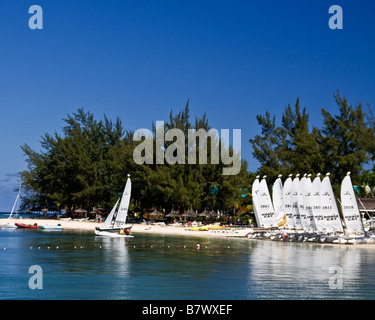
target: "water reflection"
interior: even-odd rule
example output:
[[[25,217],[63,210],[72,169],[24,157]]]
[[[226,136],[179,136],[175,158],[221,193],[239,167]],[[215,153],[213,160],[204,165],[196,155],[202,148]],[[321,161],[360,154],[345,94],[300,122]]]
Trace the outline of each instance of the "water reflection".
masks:
[[[368,273],[368,268],[362,268],[369,263],[364,263],[363,256],[369,257],[370,250],[353,247],[295,243],[282,243],[267,241],[256,241],[253,252],[249,257],[249,266],[250,272],[248,279],[249,294],[261,299],[364,299],[373,298],[373,289],[374,285],[373,272]],[[373,256],[370,263],[375,264]],[[367,286],[368,290],[363,290],[363,286]]]
[[[159,299],[167,300],[172,299],[244,300],[249,299],[375,299],[375,250],[353,246],[347,246],[299,243],[289,243],[243,239],[188,238],[184,237],[137,234],[135,238],[110,238],[94,236],[91,232],[62,232],[58,233],[26,232],[16,230],[7,232],[0,231],[1,246],[9,248],[0,254],[0,262],[2,266],[0,270],[0,298],[27,299]],[[31,290],[26,286],[29,278],[28,268],[35,263],[43,268],[44,290]],[[200,249],[195,248],[199,242]]]
[[[102,263],[107,266],[107,270],[103,270],[103,272],[107,272],[110,270],[115,270],[118,275],[124,276],[128,275],[129,271],[129,255],[128,248],[129,240],[126,238],[114,238],[102,237],[98,240],[96,236],[95,241],[98,241],[97,247],[102,250]]]

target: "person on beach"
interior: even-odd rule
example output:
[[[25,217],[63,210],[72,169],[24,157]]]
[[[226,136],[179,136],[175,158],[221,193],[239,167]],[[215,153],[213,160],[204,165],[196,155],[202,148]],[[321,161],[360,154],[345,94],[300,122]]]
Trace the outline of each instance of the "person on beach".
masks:
[[[287,236],[287,231],[285,227],[284,228],[283,233],[283,237],[284,241],[285,241],[288,235]]]

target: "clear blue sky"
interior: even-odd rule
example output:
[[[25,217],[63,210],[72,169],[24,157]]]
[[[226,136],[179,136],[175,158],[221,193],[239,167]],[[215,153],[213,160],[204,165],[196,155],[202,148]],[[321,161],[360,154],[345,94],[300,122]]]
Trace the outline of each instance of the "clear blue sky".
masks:
[[[249,162],[249,170],[255,171],[259,164],[253,159],[248,139],[260,132],[255,116],[268,110],[279,118],[285,107],[300,97],[302,105],[307,107],[312,125],[321,126],[320,108],[324,107],[333,112],[337,110],[332,95],[338,88],[354,105],[359,101],[375,105],[375,1],[203,1],[191,1],[61,0],[1,0],[0,5],[0,147],[0,211],[10,211],[16,194],[17,173],[26,168],[25,158],[20,148],[25,142],[39,152],[41,135],[58,131],[63,124],[62,118],[82,107],[102,118],[104,113],[112,119],[119,115],[126,129],[150,128],[152,121],[167,119],[171,109],[177,112],[182,109],[189,97],[191,115],[202,115],[206,110],[211,124],[215,129],[242,129],[242,154]],[[343,6],[344,30],[332,30],[328,27],[329,7],[335,4]],[[29,30],[29,7],[36,4],[43,8],[43,30]]]

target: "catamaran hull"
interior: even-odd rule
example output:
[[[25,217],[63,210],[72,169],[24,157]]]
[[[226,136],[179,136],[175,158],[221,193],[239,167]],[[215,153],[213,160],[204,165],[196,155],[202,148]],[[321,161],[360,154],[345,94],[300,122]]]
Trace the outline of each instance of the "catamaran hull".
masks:
[[[41,225],[38,227],[42,230],[47,231],[62,231],[63,229],[63,227],[61,226],[53,226],[45,225]]]
[[[116,232],[120,232],[122,228],[125,232],[130,232],[130,230],[132,227],[132,225],[128,225],[130,226],[126,226],[121,228],[97,228],[95,229],[99,231]]]
[[[133,237],[132,235],[126,234],[122,234],[115,232],[105,231],[95,230],[95,235],[102,236],[117,238],[122,238]]]
[[[5,228],[14,229],[18,227],[13,223],[7,223],[5,224],[0,227]]]

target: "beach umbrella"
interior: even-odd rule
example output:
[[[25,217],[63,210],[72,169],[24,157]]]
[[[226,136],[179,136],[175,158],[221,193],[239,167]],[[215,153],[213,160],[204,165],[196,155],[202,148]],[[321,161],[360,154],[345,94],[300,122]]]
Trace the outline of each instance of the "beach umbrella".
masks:
[[[191,210],[188,211],[182,214],[182,216],[187,217],[196,217],[197,215],[197,213]]]
[[[175,217],[180,216],[180,213],[177,211],[172,210],[171,212],[164,216],[167,217]]]
[[[77,214],[83,213],[86,219],[87,215],[87,210],[86,210],[82,208],[79,208],[77,209],[72,212],[77,213],[79,213]]]
[[[150,217],[153,216],[164,216],[164,214],[163,213],[156,210],[152,211],[149,215]]]
[[[211,217],[211,214],[207,211],[206,210],[204,211],[197,216]]]
[[[217,212],[216,212],[212,210],[211,212],[210,210],[210,214],[211,216],[216,218],[218,216]]]

